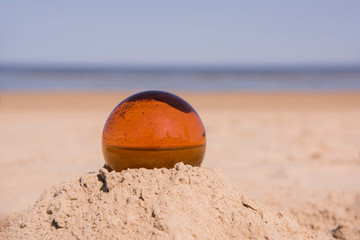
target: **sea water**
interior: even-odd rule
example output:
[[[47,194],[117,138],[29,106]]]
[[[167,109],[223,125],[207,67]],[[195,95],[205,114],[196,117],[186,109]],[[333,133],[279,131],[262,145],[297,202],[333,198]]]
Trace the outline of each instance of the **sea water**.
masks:
[[[334,91],[360,91],[360,69],[356,68],[350,69],[286,69],[227,69],[217,69],[207,68],[203,69],[191,68],[170,69],[166,68],[146,69],[128,69],[124,68],[118,69],[93,69],[89,68],[81,69],[12,69],[0,68],[0,91],[18,90],[25,91],[45,91],[50,90],[73,91],[139,91],[153,89],[172,91],[257,91],[271,92],[292,91],[298,92],[307,91],[333,92]]]

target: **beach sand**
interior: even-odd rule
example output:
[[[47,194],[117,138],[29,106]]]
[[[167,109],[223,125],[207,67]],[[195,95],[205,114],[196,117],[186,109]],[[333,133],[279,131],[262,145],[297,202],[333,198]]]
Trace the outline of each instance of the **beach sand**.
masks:
[[[207,133],[207,148],[203,167],[222,169],[234,187],[234,192],[238,191],[247,198],[255,200],[273,211],[280,211],[296,221],[310,235],[326,236],[325,239],[360,239],[360,93],[324,93],[320,94],[304,93],[259,94],[241,93],[183,93],[176,93],[187,100],[197,111],[203,120]],[[6,216],[12,212],[24,210],[33,205],[43,191],[53,186],[83,176],[89,172],[97,172],[103,165],[101,146],[101,137],[103,125],[113,108],[130,93],[2,93],[0,105],[0,164],[2,171],[0,178],[0,215],[6,223]]]

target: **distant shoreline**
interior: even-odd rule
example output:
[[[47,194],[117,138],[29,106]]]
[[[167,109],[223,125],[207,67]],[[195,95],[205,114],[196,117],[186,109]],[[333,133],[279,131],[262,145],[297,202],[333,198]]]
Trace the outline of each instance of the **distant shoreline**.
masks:
[[[8,67],[0,66],[0,91],[106,91],[140,91],[154,89],[169,91],[206,91],[269,92],[337,92],[360,91],[360,68],[351,67],[343,68],[273,68],[214,68],[182,68],[174,67],[158,68],[152,67],[144,68],[126,67],[112,68],[93,68],[87,67],[81,68],[76,66],[72,68],[56,67],[47,68],[43,67]]]

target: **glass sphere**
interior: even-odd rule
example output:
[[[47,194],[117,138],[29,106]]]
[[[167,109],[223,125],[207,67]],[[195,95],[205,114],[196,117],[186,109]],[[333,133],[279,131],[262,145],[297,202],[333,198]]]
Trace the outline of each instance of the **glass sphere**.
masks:
[[[133,95],[124,100],[112,111],[105,124],[102,139],[102,146],[104,158],[107,165],[112,170],[119,171],[131,168],[172,168],[177,162],[181,162],[195,166],[200,166],[204,158],[206,143],[205,129],[199,116],[193,108],[183,99],[173,94],[162,91],[145,91]]]

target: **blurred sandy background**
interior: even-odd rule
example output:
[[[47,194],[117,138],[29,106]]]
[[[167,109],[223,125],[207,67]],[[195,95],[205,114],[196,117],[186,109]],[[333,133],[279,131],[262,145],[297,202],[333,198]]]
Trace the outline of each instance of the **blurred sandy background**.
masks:
[[[241,191],[272,207],[290,212],[304,224],[323,224],[328,228],[336,228],[340,223],[354,227],[360,213],[360,94],[354,93],[288,94],[207,93],[192,93],[176,92],[191,103],[200,115],[206,128],[208,142],[204,165],[223,169]],[[32,204],[43,190],[53,185],[91,171],[99,169],[104,163],[101,150],[101,137],[103,125],[112,109],[123,99],[132,93],[5,93],[1,95],[0,110],[0,164],[2,171],[0,178],[0,211],[2,218],[11,211],[24,209]],[[319,213],[324,210],[328,211],[329,216]]]

